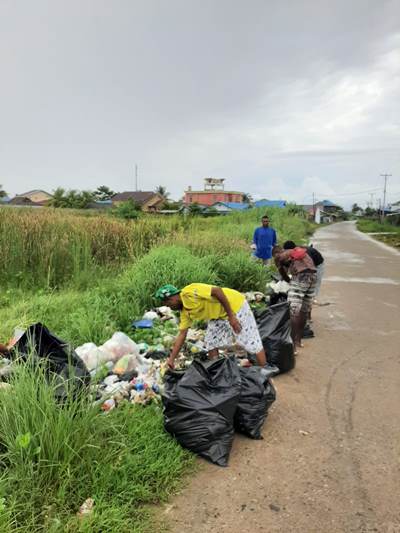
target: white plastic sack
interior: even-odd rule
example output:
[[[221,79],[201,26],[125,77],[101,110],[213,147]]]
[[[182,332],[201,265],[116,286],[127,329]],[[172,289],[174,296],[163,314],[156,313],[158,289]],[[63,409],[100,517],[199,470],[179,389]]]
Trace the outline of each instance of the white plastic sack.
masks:
[[[286,293],[289,291],[290,285],[290,284],[283,280],[276,282],[271,282],[269,285],[270,288],[276,293]]]
[[[117,332],[99,348],[108,353],[110,358],[107,360],[111,360],[115,362],[125,355],[129,354],[138,355],[139,351],[137,344],[124,333],[122,332]]]
[[[154,320],[158,318],[158,313],[153,311],[148,311],[143,315],[143,319],[150,320]]]
[[[75,350],[78,355],[83,361],[89,371],[95,370],[100,366],[109,360],[106,352],[99,348],[93,343],[89,342],[91,343],[86,343],[79,347]]]

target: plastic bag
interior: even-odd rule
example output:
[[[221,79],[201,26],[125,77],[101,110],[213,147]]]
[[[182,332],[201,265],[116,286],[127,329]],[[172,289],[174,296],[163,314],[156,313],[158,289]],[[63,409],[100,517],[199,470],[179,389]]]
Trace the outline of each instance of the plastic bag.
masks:
[[[131,339],[123,332],[117,332],[113,334],[114,335],[99,348],[104,351],[109,353],[109,360],[113,360],[115,362],[123,356],[129,354],[138,355],[139,351],[136,343]]]
[[[234,435],[233,420],[240,394],[240,379],[239,368],[234,358],[225,358],[206,362],[194,360],[192,365],[184,372],[170,371],[165,375],[165,385],[162,397],[164,408],[164,421],[165,429],[174,436],[181,445],[220,466],[227,466]]]
[[[261,311],[255,312],[256,320],[265,351],[266,351],[268,363],[277,366],[281,373],[287,372],[293,369],[295,365],[295,360],[293,344],[291,336],[290,307],[288,302],[284,302],[271,306]]]
[[[128,354],[119,359],[115,365],[113,369],[113,373],[120,376],[124,374],[129,373],[138,367],[138,361],[136,355]]]
[[[253,439],[262,439],[261,432],[270,407],[276,398],[276,391],[270,379],[263,374],[263,369],[259,367],[252,367],[248,368],[242,367],[239,369],[241,378],[241,391],[239,401],[234,419],[234,426],[237,431],[244,434]]]
[[[51,377],[56,377],[57,386],[55,390],[55,395],[60,401],[64,400],[71,391],[80,389],[90,383],[90,375],[83,361],[69,345],[52,334],[47,327],[40,323],[36,323],[29,327],[16,343],[10,352],[12,358],[16,358],[21,357],[26,360],[31,356],[34,363],[36,358],[45,360],[47,364],[46,369]]]
[[[109,360],[110,354],[99,348],[95,344],[90,342],[91,343],[86,343],[81,346],[77,347],[75,351],[85,364],[89,371],[94,370],[101,366]]]

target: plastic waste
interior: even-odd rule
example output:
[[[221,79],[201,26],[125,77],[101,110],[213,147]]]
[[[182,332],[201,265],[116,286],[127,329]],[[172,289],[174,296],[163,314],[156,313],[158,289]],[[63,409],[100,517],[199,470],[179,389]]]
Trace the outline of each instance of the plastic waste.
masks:
[[[182,372],[170,371],[165,374],[165,383],[162,397],[164,409],[164,421],[165,429],[174,436],[181,445],[220,466],[227,466],[234,435],[233,420],[240,394],[240,379],[239,368],[234,358],[224,358],[205,362],[195,360],[187,370]]]
[[[101,409],[106,412],[110,411],[116,407],[116,403],[114,399],[112,398],[105,400],[103,404],[102,405]]]
[[[109,360],[110,354],[99,348],[93,343],[89,342],[82,345],[78,347],[75,351],[85,364],[89,371],[94,370]]]
[[[56,398],[60,401],[65,400],[68,395],[76,393],[78,390],[89,385],[90,381],[90,374],[83,361],[69,345],[50,332],[47,327],[40,323],[37,323],[30,326],[19,339],[10,351],[11,359],[21,358],[25,360],[31,359],[33,363],[37,360],[45,361],[48,376],[56,381],[55,394]]]
[[[294,368],[295,364],[295,359],[291,332],[290,311],[288,302],[283,302],[255,312],[256,320],[264,348],[266,351],[268,363],[279,368],[280,373],[288,372]]]
[[[154,311],[148,311],[143,315],[143,319],[145,319],[153,321],[157,319],[158,319],[158,313]]]
[[[246,368],[242,367],[239,369],[241,380],[241,392],[234,419],[234,426],[237,431],[244,434],[253,439],[262,439],[262,429],[270,407],[276,398],[276,392],[272,383],[263,368],[257,367],[252,367]]]
[[[149,329],[153,328],[153,320],[146,319],[142,319],[137,321],[132,322],[132,328],[135,329]]]
[[[113,334],[114,335],[99,348],[104,351],[109,353],[110,360],[115,362],[123,356],[129,354],[139,355],[139,351],[136,343],[131,339],[123,332],[117,332]]]
[[[120,358],[115,365],[113,369],[113,373],[118,375],[120,376],[135,369],[138,365],[137,355],[127,354]]]

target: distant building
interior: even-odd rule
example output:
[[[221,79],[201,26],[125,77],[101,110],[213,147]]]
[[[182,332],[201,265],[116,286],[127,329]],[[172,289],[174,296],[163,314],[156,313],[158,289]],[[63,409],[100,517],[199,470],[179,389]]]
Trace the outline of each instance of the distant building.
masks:
[[[217,202],[238,203],[243,203],[244,193],[235,191],[226,191],[224,188],[224,183],[225,179],[219,178],[204,178],[204,189],[201,191],[192,190],[192,187],[188,187],[184,194],[184,204],[189,205],[187,204],[197,203],[206,206],[211,206]]]
[[[115,206],[128,201],[133,200],[143,211],[148,212],[156,211],[160,210],[162,206],[165,202],[165,200],[160,194],[150,191],[128,191],[124,192],[115,194],[112,198],[112,205]]]
[[[242,211],[247,209],[250,207],[249,204],[245,203],[229,202],[216,202],[216,203],[209,207],[208,209],[211,211],[215,211],[219,213],[220,214],[226,214],[237,211]]]
[[[274,207],[283,208],[286,206],[287,202],[283,200],[272,200],[260,199],[262,200],[255,201],[253,205],[257,208],[270,208]]]
[[[33,190],[22,194],[16,195],[15,199],[16,198],[26,198],[32,202],[33,204],[44,205],[48,203],[53,197],[51,194],[46,192],[47,191],[39,190]]]
[[[88,209],[93,209],[102,210],[107,209],[112,207],[112,203],[111,199],[107,200],[94,200],[90,202],[89,203],[86,207]]]
[[[322,223],[329,223],[333,222],[337,220],[343,216],[343,209],[329,200],[325,200],[315,203],[314,205],[310,204],[301,206],[307,212],[309,219],[314,220],[317,224]]]
[[[43,204],[36,203],[29,199],[29,198],[22,196],[16,196],[10,200],[7,205],[11,206],[24,207],[43,207]]]

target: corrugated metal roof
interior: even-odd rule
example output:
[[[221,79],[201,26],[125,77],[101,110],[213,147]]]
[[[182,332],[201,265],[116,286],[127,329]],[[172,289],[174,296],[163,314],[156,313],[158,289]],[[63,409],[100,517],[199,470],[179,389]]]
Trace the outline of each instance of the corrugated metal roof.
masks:
[[[254,204],[255,207],[275,207],[284,208],[286,205],[286,201],[282,200],[267,200],[263,199],[263,200],[256,201]]]

